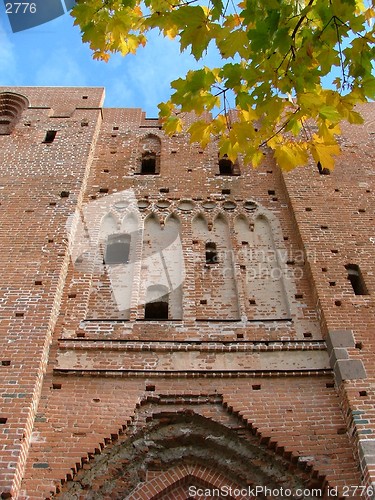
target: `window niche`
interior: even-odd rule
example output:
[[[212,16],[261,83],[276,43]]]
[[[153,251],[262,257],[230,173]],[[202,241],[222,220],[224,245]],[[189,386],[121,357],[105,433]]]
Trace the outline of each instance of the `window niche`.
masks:
[[[212,242],[207,242],[205,246],[205,253],[206,265],[210,265],[218,263],[218,259],[217,248],[216,243]]]
[[[131,237],[127,234],[115,234],[113,235],[109,235],[107,241],[105,253],[104,262],[107,265],[125,264],[129,262],[130,245]]]
[[[160,164],[161,142],[159,137],[153,134],[149,134],[142,138],[140,142],[140,148],[141,152],[140,155],[138,168],[136,173],[142,175],[158,175],[160,172]]]
[[[152,285],[147,289],[144,320],[169,320],[169,294],[168,290],[165,286],[161,285]]]
[[[355,295],[368,295],[368,291],[365,283],[360,269],[358,265],[354,264],[347,264],[345,267],[348,272],[347,278],[350,282],[354,291]]]
[[[231,160],[230,160],[226,154],[225,154],[221,157],[219,156],[218,164],[219,166],[219,175],[222,176],[231,176],[240,175],[238,160],[236,160],[234,164]]]

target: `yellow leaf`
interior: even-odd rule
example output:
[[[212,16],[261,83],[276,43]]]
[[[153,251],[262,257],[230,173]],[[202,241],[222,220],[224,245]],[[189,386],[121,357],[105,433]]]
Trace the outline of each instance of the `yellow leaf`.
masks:
[[[287,171],[291,170],[297,166],[306,164],[308,160],[308,156],[306,148],[303,144],[293,143],[285,143],[275,149],[274,155],[278,163],[282,170]]]
[[[325,144],[321,142],[313,142],[311,149],[312,154],[314,159],[318,164],[319,161],[323,168],[334,169],[334,162],[333,155],[340,155],[340,148],[338,144]]]

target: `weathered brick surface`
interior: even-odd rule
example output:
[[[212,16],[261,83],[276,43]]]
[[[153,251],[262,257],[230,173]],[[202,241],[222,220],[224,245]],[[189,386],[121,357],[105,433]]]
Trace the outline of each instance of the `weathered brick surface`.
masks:
[[[368,124],[358,128],[346,127],[342,142],[344,153],[331,175],[321,175],[314,164],[282,175],[265,150],[264,164],[256,171],[239,164],[240,175],[220,176],[215,143],[203,151],[182,135],[164,137],[157,120],[148,120],[139,109],[102,109],[102,89],[0,88],[26,96],[30,104],[10,135],[0,135],[2,186],[0,201],[3,277],[1,292],[2,403],[1,408],[0,493],[18,498],[43,498],[57,494],[63,498],[119,498],[132,493],[137,497],[185,498],[189,472],[174,482],[166,477],[186,467],[202,467],[193,480],[210,487],[216,482],[236,478],[234,484],[263,483],[339,487],[372,483],[375,477],[368,442],[373,437],[374,403],[373,381],[374,277],[373,273],[374,243],[372,104],[364,108]],[[221,425],[226,437],[222,447],[224,457],[241,432],[248,453],[259,453],[258,476],[240,461],[224,474],[218,453],[210,462],[199,425],[206,430]],[[114,275],[112,267],[105,265],[107,236],[118,233],[130,233],[129,264]],[[154,286],[169,288],[168,321],[144,320],[145,306]],[[367,378],[334,381],[334,366],[341,360],[362,361]],[[324,341],[329,332],[351,331],[355,345],[344,343],[345,358],[332,356]],[[355,295],[347,275],[346,264],[359,264],[369,295]],[[140,175],[142,154],[154,148],[158,160],[158,175]],[[218,262],[205,262],[206,242],[216,243]],[[184,427],[198,436],[194,445],[183,440]],[[75,245],[69,245],[66,224],[77,231]],[[58,130],[53,143],[43,143],[47,130]],[[270,471],[269,463],[285,473],[284,482]],[[135,439],[140,448],[134,457],[129,451]],[[147,444],[147,432],[163,445]],[[153,463],[147,458],[146,447],[150,446]],[[366,439],[366,447],[358,447],[360,439]],[[74,222],[70,216],[76,211],[78,219]]]

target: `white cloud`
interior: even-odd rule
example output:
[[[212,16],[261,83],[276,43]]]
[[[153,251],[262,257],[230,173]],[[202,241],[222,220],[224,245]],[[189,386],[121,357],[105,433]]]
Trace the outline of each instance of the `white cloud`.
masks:
[[[18,80],[17,82],[18,77],[17,64],[14,46],[6,32],[2,23],[2,19],[0,19],[0,73],[1,77],[0,84],[3,85],[18,85]]]

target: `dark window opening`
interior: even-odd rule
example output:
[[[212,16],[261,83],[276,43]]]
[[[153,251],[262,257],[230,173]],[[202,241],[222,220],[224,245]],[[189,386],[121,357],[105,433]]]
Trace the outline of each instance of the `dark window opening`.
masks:
[[[162,301],[158,301],[156,302],[152,302],[146,303],[145,308],[145,319],[152,320],[167,320],[168,318],[168,302]]]
[[[130,246],[130,235],[124,234],[109,235],[108,237],[105,255],[104,263],[108,265],[128,263],[129,258]]]
[[[146,153],[142,156],[141,165],[141,171],[140,173],[144,175],[152,175],[156,174],[157,167],[156,154],[154,153]]]
[[[233,162],[229,159],[228,158],[225,154],[223,158],[219,159],[219,174],[222,175],[229,175],[229,176],[233,175]]]
[[[206,253],[205,252],[206,260],[206,264],[214,264],[218,262],[218,258],[216,244],[212,242],[208,242],[205,247]]]
[[[54,140],[56,136],[57,131],[53,130],[50,130],[46,132],[46,134],[45,138],[43,142],[46,143],[52,143]]]
[[[360,269],[358,265],[354,264],[349,264],[345,266],[348,272],[348,279],[351,283],[355,295],[367,295],[368,291],[366,286]]]

